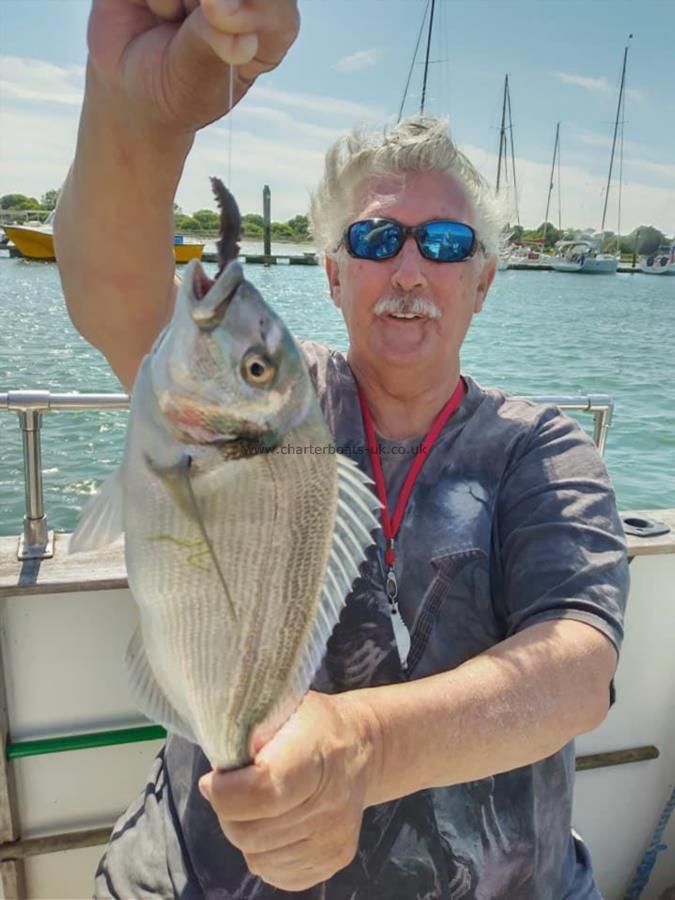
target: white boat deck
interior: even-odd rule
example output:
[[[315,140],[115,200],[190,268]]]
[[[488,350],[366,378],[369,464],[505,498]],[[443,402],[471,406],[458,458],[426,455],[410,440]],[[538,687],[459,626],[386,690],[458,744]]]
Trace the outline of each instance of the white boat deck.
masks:
[[[128,696],[123,668],[124,649],[135,625],[136,613],[128,588],[121,544],[106,551],[67,556],[68,535],[56,534],[54,559],[21,563],[16,560],[17,538],[0,538],[0,651],[7,707],[2,730],[3,751],[9,736],[12,742],[147,724]],[[578,772],[575,796],[575,825],[590,845],[597,877],[606,900],[621,900],[650,841],[656,824],[675,783],[675,656],[672,651],[672,636],[675,632],[675,509],[631,512],[632,516],[656,517],[671,526],[670,534],[652,538],[629,537],[632,583],[625,642],[616,683],[618,701],[601,727],[578,739],[577,757],[648,747],[657,748],[658,759],[645,754],[641,761]],[[0,842],[4,845],[67,832],[108,828],[141,787],[160,741],[15,758],[0,768],[0,824]],[[100,844],[79,849],[46,853],[15,861],[6,857],[0,866],[6,897],[47,898],[90,898],[93,874],[102,850]],[[675,817],[663,839],[672,849],[659,856],[642,900],[657,900],[675,881]]]

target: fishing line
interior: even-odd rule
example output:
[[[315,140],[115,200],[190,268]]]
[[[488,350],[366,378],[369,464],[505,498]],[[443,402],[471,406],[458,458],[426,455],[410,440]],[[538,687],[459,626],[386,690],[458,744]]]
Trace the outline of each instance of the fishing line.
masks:
[[[232,190],[232,177],[231,173],[232,167],[232,143],[233,125],[232,120],[233,116],[234,94],[234,88],[235,66],[231,61],[229,71],[229,100],[228,123],[228,164],[227,168],[228,172],[227,180],[228,188]]]

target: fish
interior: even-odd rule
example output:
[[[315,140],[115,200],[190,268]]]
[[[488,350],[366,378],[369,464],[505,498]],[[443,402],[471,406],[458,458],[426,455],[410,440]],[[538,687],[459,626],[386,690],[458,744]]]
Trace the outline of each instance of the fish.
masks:
[[[244,767],[293,713],[309,688],[377,527],[378,500],[357,464],[336,452],[299,346],[284,323],[247,279],[237,258],[240,218],[236,201],[219,179],[212,181],[221,212],[220,267],[214,280],[208,276],[199,260],[189,262],[179,289],[172,318],[142,362],[132,390],[123,461],[84,510],[70,542],[71,553],[101,548],[124,536],[128,583],[138,609],[139,624],[127,648],[126,665],[131,696],[148,718],[201,747],[215,770]]]

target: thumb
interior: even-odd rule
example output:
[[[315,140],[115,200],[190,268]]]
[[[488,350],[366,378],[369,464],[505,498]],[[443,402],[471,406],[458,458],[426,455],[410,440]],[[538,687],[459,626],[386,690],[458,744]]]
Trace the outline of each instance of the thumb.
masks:
[[[208,70],[203,75],[219,72],[222,78],[222,64],[242,65],[251,61],[256,55],[258,48],[258,37],[256,33],[239,32],[235,30],[239,24],[236,16],[220,16],[217,20],[209,11],[210,7],[200,5],[191,12],[182,28],[178,30],[172,43],[175,64],[188,66],[192,81],[196,69],[203,67]]]

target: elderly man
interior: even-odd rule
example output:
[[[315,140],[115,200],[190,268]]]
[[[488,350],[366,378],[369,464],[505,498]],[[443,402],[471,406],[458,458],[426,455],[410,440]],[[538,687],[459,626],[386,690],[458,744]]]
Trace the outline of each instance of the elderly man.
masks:
[[[331,296],[343,313],[350,339],[347,356],[312,342],[302,346],[335,441],[373,476],[383,504],[383,528],[351,593],[311,690],[295,715],[244,770],[213,774],[198,747],[172,736],[153,767],[146,789],[118,824],[97,874],[96,897],[267,898],[289,896],[402,900],[418,898],[509,898],[519,900],[598,898],[587,850],[570,828],[575,736],[598,725],[607,712],[622,629],[627,573],[622,533],[605,470],[589,440],[560,412],[483,388],[460,371],[460,349],[474,313],[480,311],[494,275],[498,222],[483,182],[437,120],[410,120],[379,136],[355,133],[332,148],[311,209],[315,235],[324,251]],[[90,61],[77,155],[58,210],[56,244],[65,292],[75,326],[106,355],[122,382],[130,389],[140,361],[171,313],[174,296],[171,250],[173,194],[195,132],[230,108],[229,62],[236,62],[235,101],[260,73],[278,63],[298,30],[295,5],[281,0],[94,0],[89,32]]]

